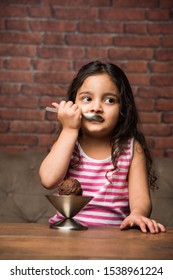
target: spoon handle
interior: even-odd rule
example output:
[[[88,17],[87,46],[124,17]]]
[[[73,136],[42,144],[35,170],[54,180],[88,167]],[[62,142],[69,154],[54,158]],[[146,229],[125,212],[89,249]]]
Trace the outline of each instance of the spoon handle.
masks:
[[[58,108],[48,107],[46,107],[46,111],[57,113],[58,112]]]
[[[90,121],[94,121],[103,122],[103,118],[100,116],[96,114],[84,113],[82,114],[85,118],[86,119]],[[52,112],[54,113],[58,113],[58,108],[48,107],[46,107],[46,111]]]

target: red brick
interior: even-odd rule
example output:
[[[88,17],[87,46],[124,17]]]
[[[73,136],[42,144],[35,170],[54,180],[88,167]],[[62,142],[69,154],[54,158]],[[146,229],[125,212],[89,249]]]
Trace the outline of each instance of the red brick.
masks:
[[[173,149],[167,149],[165,152],[165,156],[171,158],[173,158]]]
[[[11,95],[15,94],[15,95],[20,93],[21,87],[22,86],[18,84],[14,84],[10,82],[10,83],[5,84],[1,84],[0,87],[0,93],[3,94],[7,95],[11,94],[9,95],[13,94]]]
[[[158,7],[158,2],[159,1],[155,0],[150,1],[146,0],[141,1],[137,0],[128,0],[124,1],[120,0],[113,0],[113,6],[118,7],[124,7],[128,8],[133,7],[138,8],[136,7],[143,8],[151,8]]]
[[[10,43],[27,44],[40,44],[42,39],[42,34],[36,33],[20,32],[21,33],[13,32],[6,32],[4,33],[0,33],[0,41],[4,43]]]
[[[168,73],[168,74],[172,72],[173,72],[173,62],[169,61],[171,62],[168,61],[164,62],[153,61],[155,62],[151,62],[150,65],[149,63],[151,71],[153,72],[164,73]]]
[[[146,34],[147,32],[147,25],[143,23],[138,24],[136,23],[125,23],[124,25],[124,29],[125,33],[138,34]]]
[[[150,76],[147,74],[141,74],[143,73],[137,74],[139,73],[134,74],[130,74],[126,73],[129,80],[130,84],[135,85],[145,85],[145,86],[150,84]]]
[[[45,44],[54,45],[61,45],[65,44],[65,35],[60,34],[56,34],[56,33],[54,34],[45,34],[44,37],[44,42]]]
[[[171,49],[159,49],[161,50],[156,50],[155,53],[156,59],[159,60],[167,60],[165,61],[173,60],[173,50]]]
[[[99,14],[99,18],[102,20],[113,21],[111,20],[118,21],[120,20],[125,21],[143,21],[145,18],[145,11],[142,9],[130,9],[132,10],[124,9],[117,9],[113,8],[109,9],[110,8],[103,8],[105,9],[100,9]]]
[[[65,8],[65,6],[69,7],[70,6],[75,7],[73,6],[77,7],[75,6],[79,7],[77,6],[84,6],[82,7],[88,6],[88,3],[91,2],[92,4],[93,0],[77,0],[73,1],[69,0],[63,1],[65,0],[58,0],[58,5],[60,6],[64,6]],[[43,0],[45,5],[49,4],[52,5],[57,5],[57,0]],[[102,0],[100,0],[102,1],[104,0]],[[106,1],[108,0],[105,0]]]
[[[40,59],[41,60],[36,59],[38,60],[33,60],[32,62],[34,69],[41,70],[45,70],[50,71],[54,70],[65,71],[69,71],[73,69],[72,66],[72,62],[68,60],[64,61],[66,60],[57,60],[59,59],[55,60],[48,60],[44,59],[46,60]]]
[[[173,150],[173,137],[163,137],[161,138],[157,138],[156,144],[156,148],[163,149],[168,149],[172,148]]]
[[[46,107],[49,106],[51,107],[52,102],[55,102],[60,103],[60,102],[63,98],[65,101],[65,96],[64,98],[58,95],[57,98],[55,95],[54,97],[50,96],[42,96],[44,97],[40,98],[40,102],[39,103],[40,107],[44,109],[44,111]],[[55,116],[54,120],[56,120],[56,114],[52,114],[46,111],[45,112],[45,117],[50,116]]]
[[[45,120],[52,123],[56,124],[57,127],[58,121],[57,123],[57,118],[56,114],[51,114],[51,113],[46,111],[45,114]],[[53,103],[51,102],[47,103],[46,102],[45,108],[48,104],[49,107],[49,104]]]
[[[38,7],[30,6],[27,10],[30,17],[43,18],[49,18],[53,17],[52,10],[51,11],[51,6],[40,6]]]
[[[36,133],[49,133],[47,134],[54,132],[55,128],[55,124],[53,123],[42,121],[43,122],[33,121],[15,121],[11,122],[11,132],[15,132]]]
[[[6,109],[1,109],[0,114],[1,119],[12,120],[34,120],[38,121],[40,120],[44,120],[44,118],[45,112],[37,109],[38,110],[34,109],[33,110],[25,109],[14,109],[4,108]]]
[[[147,19],[155,21],[160,21],[169,20],[170,16],[170,11],[167,9],[156,9],[154,10],[148,10],[146,11],[146,15]]]
[[[151,84],[157,86],[172,86],[173,84],[173,75],[153,75],[151,78]]]
[[[171,23],[156,23],[158,24],[154,23],[156,24],[151,23],[153,24],[148,24],[148,32],[151,34],[172,34],[172,32],[173,24]]]
[[[64,6],[71,7],[76,7],[80,6],[82,7],[95,6],[99,6],[103,7],[105,6],[109,6],[111,5],[110,0],[77,0],[73,1],[69,0],[63,1],[65,0],[58,0],[58,5],[62,6],[66,7]],[[45,5],[46,4],[57,5],[57,0],[43,0]]]
[[[89,6],[95,6],[98,7],[96,6],[101,7],[112,6],[111,3],[111,1],[109,0],[89,0],[88,3],[89,1]]]
[[[132,60],[141,60],[139,59],[145,60],[152,59],[153,57],[153,50],[149,48],[110,48],[108,51],[108,56],[111,60],[114,59]]]
[[[20,57],[21,56],[30,57],[35,56],[36,52],[36,50],[35,46],[31,46],[31,45],[29,46],[25,45],[26,46],[20,45],[15,45],[9,44],[11,45],[6,44],[8,45],[0,45],[0,56],[8,56],[6,57],[12,56],[16,56]]]
[[[168,123],[169,123],[173,124],[173,112],[169,113],[168,111],[168,113],[164,113],[163,116],[163,122]]]
[[[38,56],[44,58],[61,58],[68,59],[83,58],[85,53],[84,48],[80,47],[74,47],[70,46],[72,47],[53,47],[42,47],[38,48]]]
[[[172,8],[173,6],[172,0],[160,0],[160,7],[168,7]]]
[[[173,88],[171,87],[166,86],[164,87],[165,86],[160,87],[154,86],[156,87],[149,86],[151,87],[145,87],[139,88],[138,92],[139,96],[147,98],[157,98],[161,97],[168,98],[173,98]]]
[[[79,34],[77,35],[68,35],[66,36],[66,40],[68,44],[68,45],[72,45],[89,46],[108,46],[112,45],[112,36],[110,35],[92,35],[88,34],[84,35]]]
[[[32,31],[36,31],[53,32],[74,32],[76,30],[76,26],[75,22],[71,22],[67,20],[62,20],[44,21],[34,20],[29,23],[29,25]]]
[[[17,108],[36,108],[38,103],[37,98],[33,96],[33,97],[20,96],[12,95],[14,96],[7,95],[9,96],[1,95],[0,98],[0,104],[6,104],[6,107]]]
[[[3,30],[5,27],[5,21],[1,19],[0,20],[0,30]]]
[[[104,48],[92,47],[93,48],[88,47],[86,50],[86,57],[91,60],[94,60],[99,59],[101,60],[106,59],[107,61],[107,50],[104,46]],[[80,63],[80,67],[85,64],[85,63],[89,63],[87,62],[89,61],[82,63]],[[79,67],[77,68],[78,70],[79,68]]]
[[[144,134],[147,135],[164,136],[171,136],[172,134],[172,127],[167,125],[161,124],[146,124],[142,126],[143,128]]]
[[[38,146],[41,147],[45,147],[49,148],[47,147],[51,148],[51,147],[54,143],[55,142],[57,137],[54,136],[56,135],[48,135],[44,134],[46,135],[38,135]]]
[[[140,73],[146,72],[148,71],[147,62],[145,61],[130,61],[126,62],[122,62],[120,66],[125,73],[127,72],[131,73],[129,72]]]
[[[6,20],[6,28],[9,30],[16,30],[29,31],[29,21],[27,20],[13,20],[15,19],[9,20],[10,19]]]
[[[32,146],[36,145],[38,141],[37,136],[33,135],[21,134],[17,134],[17,135],[13,133],[14,134],[10,134],[4,133],[6,134],[1,134],[0,137],[0,145],[25,145]]]
[[[140,112],[139,116],[140,116],[141,123],[147,124],[150,123],[155,123],[160,124],[161,122],[161,113],[159,112]]]
[[[0,16],[3,17],[26,17],[26,8],[25,6],[21,7],[23,6],[16,6],[4,5],[5,6],[1,6],[0,12]]]
[[[98,15],[98,10],[97,8],[89,7],[72,7],[68,8],[64,7],[63,8],[59,7],[58,8],[54,8],[55,16],[59,19],[66,19],[68,18],[70,20],[74,19],[81,20],[93,20],[97,19]]]
[[[132,93],[133,91],[133,96],[136,97],[137,95],[138,86],[136,85],[132,85],[131,83]]]
[[[123,29],[123,26],[121,22],[117,22],[116,25],[114,22],[104,21],[96,22],[90,21],[92,22],[87,22],[87,25],[86,22],[79,22],[78,27],[79,32],[84,33],[122,33]]]
[[[148,136],[144,137],[146,138],[146,141],[149,149],[152,151],[153,147],[154,149],[155,142],[153,138],[154,137]]]
[[[34,74],[34,82],[39,83],[55,83],[53,84],[60,83],[70,83],[74,76],[74,74],[70,72],[69,73],[67,72],[42,72],[40,73],[41,72]]]
[[[170,36],[165,36],[162,38],[161,39],[161,46],[165,47],[169,47],[167,48],[172,47],[173,47],[173,36],[169,35]]]
[[[154,101],[152,99],[148,99],[142,98],[137,97],[136,99],[135,97],[135,102],[138,109],[138,110],[143,111],[153,111],[154,107]]]
[[[23,94],[27,95],[31,95],[44,96],[44,95],[49,96],[54,96],[58,97],[59,96],[63,96],[65,95],[67,90],[67,86],[66,85],[48,84],[25,84],[22,86],[22,90]]]
[[[22,71],[24,72],[16,71],[0,71],[0,82],[27,82],[31,83],[32,81],[32,73],[30,72],[26,72]]]
[[[160,40],[159,36],[145,36],[141,35],[134,37],[136,36],[131,36],[128,35],[124,36],[116,36],[114,39],[115,45],[118,46],[126,46],[126,47],[130,46],[137,47],[141,46],[152,47],[156,47],[160,45]]]
[[[30,69],[30,60],[26,58],[26,59],[24,58],[20,59],[22,58],[17,59],[19,58],[13,58],[11,59],[6,59],[4,63],[5,67],[5,68],[10,69]]]
[[[28,5],[40,5],[42,2],[42,0],[6,0],[8,1],[4,0],[4,2],[8,2],[7,1],[11,3],[16,4],[17,1],[17,5],[25,5],[23,4]]]
[[[0,125],[0,132],[3,133],[8,131],[9,129],[9,122],[2,122],[1,120]]]
[[[173,110],[173,103],[172,99],[158,99],[157,101],[156,99],[155,109],[157,110],[166,111]]]
[[[0,58],[0,68],[4,67],[3,66],[3,59]]]
[[[152,152],[152,157],[164,157],[165,155],[164,151],[162,150],[157,149],[159,150],[155,149],[153,149]]]

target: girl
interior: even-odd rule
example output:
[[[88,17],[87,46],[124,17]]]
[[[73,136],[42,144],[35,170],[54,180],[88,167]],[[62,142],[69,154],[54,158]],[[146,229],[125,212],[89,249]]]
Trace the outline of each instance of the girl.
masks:
[[[139,226],[142,232],[147,232],[148,229],[151,233],[165,232],[164,226],[154,220],[149,219],[151,211],[151,202],[150,198],[149,185],[154,188],[155,178],[152,172],[151,166],[152,162],[144,137],[139,130],[139,125],[138,116],[131,88],[127,78],[122,70],[114,64],[95,61],[82,67],[70,85],[68,92],[68,101],[61,101],[60,104],[52,103],[53,106],[58,109],[57,119],[61,122],[62,127],[59,137],[46,157],[41,164],[39,173],[43,186],[47,188],[57,188],[57,185],[65,178],[71,176],[80,181],[83,191],[83,195],[90,195],[94,197],[89,204],[80,211],[75,217],[88,225],[92,225],[103,226],[103,225],[118,226],[123,229]],[[81,113],[93,113],[99,115],[100,119],[87,120]],[[58,213],[50,219],[51,224],[61,219]]]

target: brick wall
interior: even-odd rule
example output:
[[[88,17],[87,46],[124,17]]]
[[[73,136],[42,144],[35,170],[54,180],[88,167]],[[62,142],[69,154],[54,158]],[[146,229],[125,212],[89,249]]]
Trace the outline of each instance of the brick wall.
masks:
[[[127,0],[123,1],[117,0],[5,0],[0,0],[0,149],[14,152],[29,149],[46,150],[53,142],[53,138],[56,134],[57,124],[54,114],[45,113],[44,107],[51,105],[51,101],[57,101],[65,97],[68,86],[77,70],[84,64],[92,60],[98,59],[115,63],[125,71],[132,85],[137,106],[138,106],[145,134],[153,155],[173,157],[173,25],[172,21],[173,9],[173,0]]]

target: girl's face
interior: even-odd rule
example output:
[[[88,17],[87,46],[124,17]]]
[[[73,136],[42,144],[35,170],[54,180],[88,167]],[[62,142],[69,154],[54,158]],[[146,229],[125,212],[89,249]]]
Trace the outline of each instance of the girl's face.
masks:
[[[88,134],[92,136],[106,137],[110,137],[118,121],[119,117],[119,90],[113,82],[108,74],[97,74],[89,77],[85,79],[82,85],[77,92],[75,103],[81,108],[83,113],[94,113],[98,114],[103,117],[103,122],[89,121],[84,118],[82,120],[82,126],[81,128],[83,133]]]

